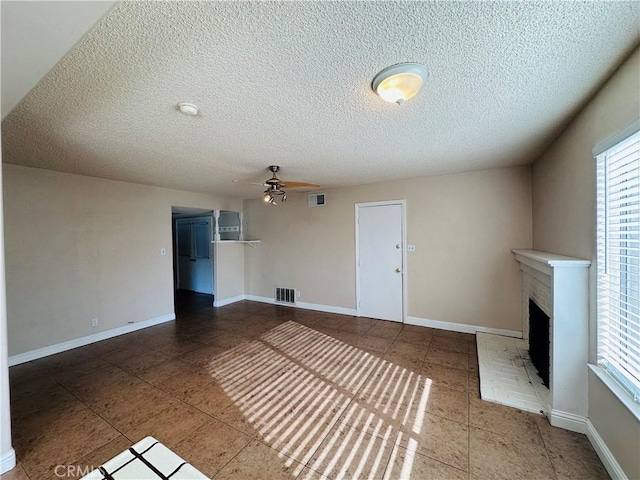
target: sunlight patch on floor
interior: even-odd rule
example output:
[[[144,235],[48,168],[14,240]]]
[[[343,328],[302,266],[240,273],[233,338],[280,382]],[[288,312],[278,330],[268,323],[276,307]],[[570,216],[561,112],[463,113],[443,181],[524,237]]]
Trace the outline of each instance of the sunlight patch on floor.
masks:
[[[213,358],[207,368],[264,441],[280,453],[288,467],[296,460],[300,464],[292,473],[297,476],[305,466],[311,467],[307,477],[312,479],[317,473],[337,478],[379,478],[389,463],[385,478],[410,478],[414,454],[405,454],[400,472],[390,472],[397,463],[388,460],[398,455],[397,442],[409,435],[408,444],[414,451],[418,441],[410,436],[420,434],[428,401],[431,380],[315,330],[290,321],[269,331],[256,340],[249,341]]]

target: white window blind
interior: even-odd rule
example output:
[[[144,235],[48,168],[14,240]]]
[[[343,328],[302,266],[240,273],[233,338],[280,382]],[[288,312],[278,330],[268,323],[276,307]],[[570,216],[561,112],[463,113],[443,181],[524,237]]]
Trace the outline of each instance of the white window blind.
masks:
[[[597,294],[598,328],[598,363],[631,394],[635,402],[640,403],[640,131],[597,156],[597,255],[598,259]]]

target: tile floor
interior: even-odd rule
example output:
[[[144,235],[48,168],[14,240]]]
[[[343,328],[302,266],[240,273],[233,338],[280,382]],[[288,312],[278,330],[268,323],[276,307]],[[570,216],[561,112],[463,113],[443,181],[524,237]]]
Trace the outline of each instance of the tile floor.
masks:
[[[204,304],[191,308],[180,306],[178,320],[10,368],[14,444],[20,465],[1,479],[49,479],[78,477],[148,435],[152,435],[213,479],[433,478],[452,479],[513,478],[526,479],[609,478],[585,436],[551,427],[545,417],[482,401],[479,397],[478,367],[474,336],[367,319],[247,302],[242,302],[213,310]]]

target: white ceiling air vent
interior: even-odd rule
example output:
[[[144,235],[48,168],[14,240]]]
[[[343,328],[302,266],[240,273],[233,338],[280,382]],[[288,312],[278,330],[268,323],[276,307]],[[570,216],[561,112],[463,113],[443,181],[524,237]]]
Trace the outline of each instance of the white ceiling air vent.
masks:
[[[312,194],[308,195],[308,206],[310,207],[314,207],[325,206],[325,194],[323,193],[318,193],[316,194]]]

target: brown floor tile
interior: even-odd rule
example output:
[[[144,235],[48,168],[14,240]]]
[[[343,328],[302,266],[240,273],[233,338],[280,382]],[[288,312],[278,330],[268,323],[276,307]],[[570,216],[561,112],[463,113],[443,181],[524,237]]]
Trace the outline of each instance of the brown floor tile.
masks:
[[[357,347],[371,352],[375,354],[383,354],[389,348],[393,341],[393,339],[374,336],[368,334],[359,340]]]
[[[468,355],[465,353],[452,352],[452,351],[436,349],[430,346],[424,361],[431,363],[441,365],[446,367],[462,369],[463,370],[468,370]]]
[[[314,328],[327,328],[334,329],[338,330],[343,325],[351,320],[345,317],[336,315],[337,316],[320,316]]]
[[[469,376],[467,372],[462,370],[443,366],[435,363],[425,362],[420,370],[420,374],[430,379],[433,385],[445,387],[462,392],[467,392],[468,388]]]
[[[341,330],[336,330],[331,336],[349,345],[357,345],[361,338],[362,338],[362,334],[355,333],[351,331]]]
[[[30,480],[23,468],[20,464],[17,464],[14,469],[10,470],[10,471],[0,475],[0,480]]]
[[[157,383],[156,386],[160,389],[183,400],[193,393],[201,389],[208,383],[213,381],[211,374],[201,367],[187,364],[183,362],[183,366],[175,367],[181,371]]]
[[[232,404],[233,400],[227,391],[217,383],[212,382],[208,382],[198,389],[182,396],[183,401],[204,412],[210,415],[214,415],[222,411]]]
[[[395,324],[391,322],[380,323],[382,322],[377,322],[370,327],[366,335],[377,337],[394,340],[397,338],[403,325],[399,323]]]
[[[182,361],[203,367],[209,364],[212,360],[225,351],[225,349],[216,345],[207,345],[188,352],[178,357]]]
[[[327,436],[307,465],[313,470],[332,479],[359,478],[382,479],[385,467],[389,460],[395,438],[392,437],[392,430],[387,427],[388,435],[378,436],[370,435],[361,429],[357,429],[348,425],[337,425]]]
[[[440,336],[434,336],[430,344],[430,348],[433,349],[444,350],[467,354],[469,353],[469,344],[466,339],[448,337]]]
[[[10,390],[12,405],[22,398],[34,394],[42,394],[54,390],[59,386],[58,382],[50,376],[43,377],[40,377],[27,381],[11,385]]]
[[[397,403],[391,405],[390,409],[376,409],[371,405],[354,401],[349,404],[335,425],[342,428],[349,427],[359,430],[378,437],[395,439],[401,428],[409,407],[407,404],[402,405]]]
[[[89,422],[95,418],[95,414],[84,404],[71,397],[62,403],[56,404],[49,404],[22,416],[13,418],[13,433],[12,438],[14,446],[18,449],[27,448],[35,444],[45,443],[49,439],[55,437],[56,431],[69,426]]]
[[[305,467],[300,474],[296,478],[296,480],[329,480],[329,477],[327,477],[307,467]]]
[[[543,440],[558,479],[610,479],[607,472],[588,439],[584,434],[569,431],[551,426],[547,418],[539,415],[536,420],[542,435]]]
[[[389,354],[395,354],[411,358],[415,358],[423,360],[428,350],[421,345],[406,342],[396,339],[389,348],[386,353]]]
[[[390,480],[430,479],[437,480],[466,480],[468,477],[468,473],[455,468],[422,455],[414,451],[403,448],[396,445],[393,450],[390,461],[385,470],[384,478]]]
[[[212,413],[212,416],[227,425],[241,432],[250,437],[255,438],[259,436],[256,428],[255,427],[242,412],[237,405],[231,404],[223,410],[217,413]]]
[[[515,440],[543,445],[542,437],[540,435],[536,420],[537,415],[526,412],[513,408],[471,397],[469,401],[470,418],[469,422],[471,426],[478,427],[496,433],[508,436]]]
[[[356,396],[356,400],[381,415],[386,415],[391,411],[396,411],[396,404],[408,405],[416,395],[414,391],[422,392],[424,385],[423,379],[412,370],[386,360],[377,363],[375,370],[366,381]]]
[[[137,393],[130,396],[124,395],[115,400],[100,404],[93,407],[98,414],[121,432],[126,432],[164,410],[179,401],[158,389],[150,386],[146,386]]]
[[[143,381],[115,366],[112,366],[100,371],[100,375],[88,374],[74,378],[70,378],[60,381],[64,387],[80,400],[91,405],[114,398],[131,391],[135,388],[144,385]]]
[[[433,337],[433,333],[432,330],[424,327],[414,327],[421,330],[409,329],[405,324],[405,326],[395,340],[418,345],[423,347],[425,351],[427,350],[431,341]]]
[[[100,447],[78,461],[73,462],[74,469],[69,469],[69,478],[80,478],[105,463],[131,446],[132,442],[124,436],[120,435],[106,444]]]
[[[84,416],[84,420],[72,423],[60,424],[52,431],[46,431],[31,439],[25,447],[15,449],[27,474],[32,478],[55,478],[55,468],[59,465],[69,465],[119,436],[119,432],[98,416],[91,412]]]
[[[414,357],[414,356],[407,355],[404,353],[396,353],[388,351],[382,355],[384,360],[404,369],[408,371],[413,372],[417,374],[421,369],[424,359],[424,355]]]
[[[268,422],[258,421],[257,426],[259,434],[258,438],[279,452],[303,464],[307,463],[313,454],[336,423],[343,412],[348,406],[350,399],[345,396],[330,396],[313,399],[305,399],[297,408],[281,410],[277,415],[272,415]],[[314,403],[315,399],[320,401]]]
[[[506,479],[529,479],[534,480],[555,479],[554,472],[545,448],[539,444],[523,441],[514,441],[513,437],[509,437],[472,427],[470,433],[470,473],[479,478]]]
[[[453,420],[459,423],[467,424],[468,420],[468,406],[469,404],[468,397],[455,390],[431,384],[428,391],[427,404],[427,412],[436,415]]]
[[[51,375],[51,368],[47,365],[43,363],[27,362],[9,368],[9,375],[10,385],[12,388],[16,385],[26,382],[30,382],[43,377],[47,377]]]
[[[176,453],[206,475],[212,477],[247,445],[251,441],[250,437],[217,420],[213,419],[192,433],[172,448]]]
[[[112,363],[127,372],[136,375],[152,367],[169,360],[173,357],[158,351],[146,351],[141,353],[124,358],[117,361],[112,361]]]
[[[111,363],[116,365],[130,358],[149,352],[149,348],[147,344],[134,341],[127,335],[125,335],[111,340],[116,341],[120,344],[118,348],[114,350],[110,350],[106,352],[98,353],[99,358],[101,358]],[[125,344],[125,340],[129,340]]]
[[[475,341],[475,335],[467,333],[453,331],[438,329],[434,329],[434,335],[437,336],[453,338],[462,339],[469,341]]]
[[[12,405],[11,411],[12,417],[29,416],[33,411],[43,407],[46,408],[60,404],[63,404],[74,397],[66,389],[56,382],[44,382],[44,379],[38,379],[38,383],[43,382],[42,389],[32,389],[27,389],[23,390],[22,394],[16,403]],[[20,385],[21,389],[24,386]]]
[[[464,471],[468,471],[468,429],[466,425],[441,417],[427,413],[425,408],[413,408],[405,423],[401,428],[395,444],[401,447],[413,451]]]
[[[469,395],[470,399],[472,398],[481,399],[480,386],[480,380],[478,374],[470,371],[469,374]]]
[[[176,375],[183,374],[187,374],[195,369],[193,365],[177,359],[171,359],[169,360],[147,368],[137,373],[136,376],[141,379],[156,386],[165,380]]]
[[[295,477],[304,469],[303,465],[290,458],[284,457],[278,452],[257,440],[253,440],[245,447],[225,466],[214,476],[215,480],[221,480],[225,479],[232,480],[240,479],[247,480],[261,480],[265,479],[276,480],[290,480]]]
[[[184,438],[201,426],[211,420],[211,417],[192,407],[180,402],[173,404],[166,409],[155,415],[126,433],[126,437],[134,443],[136,443],[147,436],[152,436],[165,445],[170,448]]]

